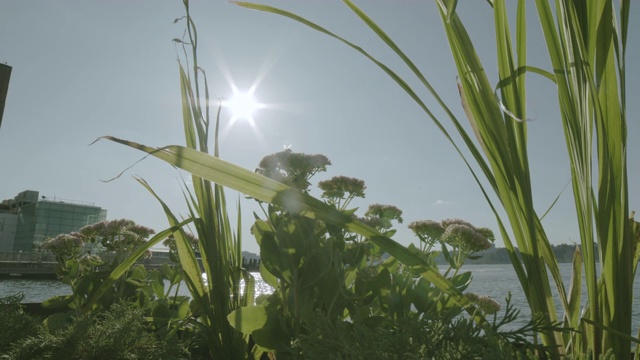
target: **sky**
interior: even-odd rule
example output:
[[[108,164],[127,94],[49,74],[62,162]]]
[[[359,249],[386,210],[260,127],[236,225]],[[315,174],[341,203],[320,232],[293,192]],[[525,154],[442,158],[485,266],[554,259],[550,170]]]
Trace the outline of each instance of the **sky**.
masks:
[[[160,231],[168,226],[166,218],[158,203],[132,176],[143,177],[176,213],[186,214],[181,179],[186,175],[157,159],[147,158],[126,171],[119,179],[104,183],[144,157],[139,151],[105,140],[89,145],[100,136],[110,135],[152,146],[184,144],[176,44],[171,39],[183,37],[184,22],[173,23],[185,14],[182,0],[119,0],[42,0],[22,1],[0,0],[0,61],[13,67],[0,134],[0,199],[10,199],[23,190],[35,190],[50,198],[90,202],[108,210],[107,219],[127,218]],[[237,91],[254,90],[254,98],[265,106],[254,113],[252,122],[234,118],[227,107],[222,112],[221,158],[254,171],[261,158],[289,147],[296,152],[325,154],[333,165],[312,179],[313,183],[339,175],[361,178],[367,185],[366,198],[353,203],[362,215],[369,203],[392,204],[403,210],[403,221],[393,239],[405,245],[417,241],[406,226],[413,221],[460,218],[498,232],[496,220],[464,162],[436,126],[392,80],[367,59],[341,43],[293,21],[278,16],[242,8],[228,1],[191,1],[191,13],[198,28],[200,65],[206,70],[212,98],[227,100]],[[554,84],[532,74],[528,79],[530,160],[536,210],[542,215],[561,192],[562,196],[543,221],[552,244],[580,243],[570,187],[562,192],[570,177]],[[356,0],[356,4],[378,23],[415,62],[462,123],[466,123],[457,90],[456,73],[435,2],[413,0]],[[358,44],[409,80],[443,123],[450,123],[433,99],[389,50],[340,0],[263,1],[268,4],[297,13]],[[640,71],[636,65],[640,56],[640,9],[632,6],[627,59],[630,208],[640,212],[639,118]],[[497,83],[492,11],[485,1],[459,1],[458,12],[468,28],[491,81]],[[533,2],[529,0],[529,65],[550,69]],[[235,202],[242,204],[243,250],[258,253],[259,249],[249,230],[257,204],[231,191],[227,192],[230,213],[236,213]],[[495,246],[504,246],[499,236]],[[516,2],[509,2],[512,13]]]

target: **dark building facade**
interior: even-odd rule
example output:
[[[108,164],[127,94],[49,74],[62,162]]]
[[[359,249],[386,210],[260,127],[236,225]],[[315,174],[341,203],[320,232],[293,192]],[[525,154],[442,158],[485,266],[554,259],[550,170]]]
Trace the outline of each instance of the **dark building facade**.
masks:
[[[0,127],[1,127],[4,109],[9,85],[9,81],[11,76],[11,72],[12,68],[5,64],[0,64]]]

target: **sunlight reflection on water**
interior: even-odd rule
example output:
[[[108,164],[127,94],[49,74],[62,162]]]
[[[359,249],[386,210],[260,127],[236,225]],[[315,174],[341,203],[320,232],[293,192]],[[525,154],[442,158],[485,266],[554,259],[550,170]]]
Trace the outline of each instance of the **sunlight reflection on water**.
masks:
[[[19,293],[24,294],[23,303],[38,303],[55,296],[67,295],[71,293],[70,287],[62,283],[58,280],[39,280],[29,279],[12,278],[8,279],[0,279],[0,297],[12,295]],[[270,293],[274,290],[264,280],[263,282],[259,272],[251,272],[255,279],[255,295],[258,296],[265,293]],[[186,285],[183,281],[178,289],[178,295],[190,296],[190,293]],[[168,288],[169,282],[165,280],[165,292]],[[244,284],[242,281],[241,285],[244,290]]]

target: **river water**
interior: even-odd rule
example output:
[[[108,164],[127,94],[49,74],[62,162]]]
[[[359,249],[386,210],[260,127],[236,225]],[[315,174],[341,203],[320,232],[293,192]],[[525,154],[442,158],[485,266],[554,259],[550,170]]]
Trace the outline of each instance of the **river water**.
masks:
[[[465,265],[461,271],[471,271],[473,275],[472,281],[467,291],[488,296],[502,304],[504,312],[505,300],[510,291],[512,305],[521,311],[520,316],[511,326],[516,327],[526,324],[530,316],[529,308],[515,272],[510,264],[489,264],[485,265]],[[70,293],[69,287],[56,280],[0,279],[0,297],[20,293],[24,294],[24,303],[41,302],[51,297]],[[637,334],[640,323],[640,280],[637,276],[634,283],[633,335]],[[269,293],[273,290],[261,278],[259,273],[252,273],[256,278],[256,294]],[[571,264],[560,264],[560,269],[564,279],[565,287],[568,292],[571,269]],[[187,287],[182,285],[179,290],[180,295],[189,295]],[[556,301],[558,314],[562,314],[559,300]],[[586,297],[586,291],[583,291],[583,301]],[[551,289],[558,295],[553,284]]]

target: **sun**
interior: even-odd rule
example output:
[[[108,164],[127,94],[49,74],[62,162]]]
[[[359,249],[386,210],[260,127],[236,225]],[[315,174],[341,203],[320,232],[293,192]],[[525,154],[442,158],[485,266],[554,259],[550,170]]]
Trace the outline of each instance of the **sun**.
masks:
[[[231,111],[231,121],[232,123],[238,120],[244,120],[253,123],[253,117],[256,111],[263,106],[256,100],[251,91],[247,92],[234,91],[234,94],[230,100],[223,102],[223,105]]]

